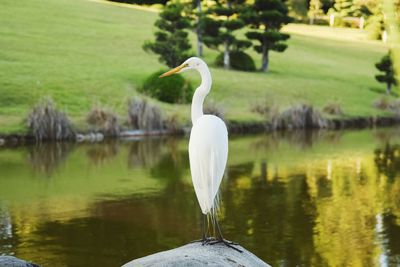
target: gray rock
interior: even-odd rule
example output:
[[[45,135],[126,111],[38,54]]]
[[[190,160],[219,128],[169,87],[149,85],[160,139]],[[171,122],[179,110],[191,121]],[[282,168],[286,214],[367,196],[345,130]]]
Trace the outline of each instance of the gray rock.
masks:
[[[222,266],[220,267],[229,266],[241,267],[245,266],[258,267],[256,266],[271,267],[269,265],[241,246],[234,246],[243,251],[239,252],[222,244],[204,245],[198,242],[196,243],[191,243],[178,248],[150,255],[142,258],[136,259],[123,265],[122,267],[137,267],[142,266],[144,267],[148,266],[163,267],[172,266],[176,267],[193,266]]]
[[[32,263],[30,263],[12,256],[0,256],[0,267],[38,267],[40,266]]]

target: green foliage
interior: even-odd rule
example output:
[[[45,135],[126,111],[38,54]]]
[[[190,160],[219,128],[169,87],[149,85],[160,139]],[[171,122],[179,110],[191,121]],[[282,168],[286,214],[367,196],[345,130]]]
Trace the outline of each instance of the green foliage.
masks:
[[[287,24],[292,20],[288,15],[288,10],[284,2],[280,0],[255,0],[254,4],[250,6],[245,11],[242,18],[253,28],[262,30],[250,31],[245,34],[248,39],[257,41],[260,45],[254,45],[254,48],[257,52],[262,54],[262,61],[261,70],[268,71],[269,59],[269,51],[271,50],[279,52],[283,52],[288,46],[284,43],[290,36],[286,34],[280,32],[283,25]]]
[[[383,56],[380,62],[376,63],[375,65],[377,69],[381,72],[383,72],[383,74],[379,74],[375,75],[375,79],[380,82],[386,84],[387,88],[387,94],[390,94],[392,85],[397,85],[397,79],[396,81],[393,65],[393,61],[392,63],[390,52],[387,55]]]
[[[341,17],[353,16],[354,10],[355,12],[354,7],[353,0],[335,0],[334,9],[338,14]]]
[[[172,68],[182,63],[186,58],[190,57],[189,51],[191,47],[188,37],[188,32],[184,30],[190,26],[189,19],[182,15],[184,7],[178,3],[173,3],[166,6],[164,10],[160,14],[160,18],[154,23],[160,30],[155,33],[156,38],[155,42],[148,41],[143,45],[143,49],[148,52],[149,51],[160,55],[159,60],[161,62]]]
[[[310,24],[314,24],[314,20],[323,15],[324,15],[324,13],[322,9],[322,4],[320,0],[310,0],[309,5],[308,16],[310,19]]]
[[[373,39],[378,40],[382,39],[382,35],[385,29],[384,15],[382,9],[382,5],[380,2],[372,1],[367,1],[365,7],[364,5],[362,9],[364,13],[367,18],[366,25],[366,30],[367,30],[369,34],[369,38]]]
[[[378,40],[382,39],[382,34],[385,29],[384,22],[384,18],[383,13],[378,13],[368,18],[367,23],[366,29],[368,32],[369,38],[371,39]]]
[[[289,11],[289,15],[295,19],[297,21],[304,21],[307,16],[309,2],[306,0],[288,0],[287,3],[287,4]]]
[[[366,21],[366,28],[370,33],[370,37],[373,39],[380,39],[383,29],[383,15],[380,1],[356,0],[335,0],[334,7],[329,11],[336,14],[335,21],[335,25],[347,27],[359,28],[359,23],[355,20],[345,17],[363,17]]]
[[[244,21],[238,17],[244,1],[240,0],[233,1],[227,0],[215,1],[215,5],[207,9],[208,16],[202,19],[202,28],[204,35],[204,42],[209,48],[216,49],[223,45],[225,55],[227,58],[223,61],[224,67],[228,68],[233,67],[231,62],[230,55],[230,51],[239,51],[248,48],[252,44],[248,41],[239,39],[235,36],[234,32],[244,27],[245,25]]]
[[[184,79],[181,75],[174,75],[167,77],[163,78],[159,78],[160,75],[166,71],[159,71],[154,73],[146,79],[140,91],[144,93],[163,102],[172,103],[188,103],[191,101],[193,94],[193,89],[190,83]]]
[[[257,69],[253,60],[249,55],[242,51],[233,51],[231,52],[230,53],[230,63],[232,68],[236,70],[249,71],[254,71]],[[223,60],[224,54],[220,53],[217,57],[214,63],[218,66],[223,66],[224,64]]]
[[[143,42],[153,36],[153,24],[158,17],[158,13],[135,9],[102,5],[91,1],[47,0],[27,0],[17,6],[13,0],[6,0],[1,3],[0,14],[0,31],[9,33],[9,23],[13,24],[16,31],[22,32],[28,29],[35,34],[29,37],[29,49],[26,49],[26,36],[5,34],[1,38],[1,46],[6,53],[0,61],[0,75],[2,96],[0,100],[0,133],[23,133],[27,131],[26,123],[21,121],[21,114],[28,114],[32,106],[44,96],[50,96],[61,110],[67,110],[72,123],[79,129],[86,129],[84,117],[96,101],[113,108],[120,118],[126,118],[126,100],[137,94],[137,90],[149,75],[162,67],[155,56],[150,56],[141,49]],[[323,27],[297,24],[289,24],[284,29],[293,36],[287,42],[290,48],[282,54],[272,56],[273,70],[267,78],[259,72],[230,72],[217,68],[211,69],[213,76],[213,99],[224,101],[227,120],[250,121],[259,119],[248,109],[254,99],[269,97],[280,107],[286,107],[300,100],[322,109],[328,99],[338,99],[347,116],[374,116],[386,114],[370,105],[377,96],[376,92],[367,88],[380,87],[374,77],[376,70],[374,65],[387,51],[383,45],[365,40],[365,32],[352,29]],[[178,105],[162,104],[165,115],[178,114],[180,123],[190,119],[190,112],[181,112],[190,109],[189,105]],[[212,62],[218,53],[206,48],[208,62]],[[57,22],[51,27],[43,27],[42,17]],[[198,84],[199,80],[196,74],[188,73],[191,77],[192,85]],[[251,56],[256,59],[255,51],[250,51]],[[58,46],[59,40],[63,40],[64,46]],[[195,35],[190,35],[194,43]],[[89,17],[86,10],[91,10]]]

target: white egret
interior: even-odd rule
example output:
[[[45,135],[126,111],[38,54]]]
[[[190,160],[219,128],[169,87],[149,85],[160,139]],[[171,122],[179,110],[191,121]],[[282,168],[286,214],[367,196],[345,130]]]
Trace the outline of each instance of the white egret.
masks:
[[[218,206],[217,194],[223,177],[228,155],[228,133],[227,128],[223,120],[216,116],[212,115],[203,114],[203,103],[205,98],[210,91],[212,83],[211,75],[207,65],[204,61],[196,57],[191,57],[179,66],[161,75],[163,77],[193,69],[199,71],[201,78],[201,85],[195,90],[192,101],[191,112],[192,127],[190,135],[189,146],[189,155],[192,180],[197,198],[203,214],[203,231],[201,240],[203,244],[209,244],[222,243],[239,251],[237,248],[233,247],[233,243],[224,239],[221,232],[216,216],[216,210]],[[216,229],[218,233],[217,238],[207,237],[206,233],[209,228],[206,224],[206,216]]]

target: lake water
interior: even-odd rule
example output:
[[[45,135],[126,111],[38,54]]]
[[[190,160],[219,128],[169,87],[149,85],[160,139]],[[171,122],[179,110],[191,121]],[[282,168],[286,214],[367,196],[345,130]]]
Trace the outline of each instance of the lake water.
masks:
[[[400,266],[400,129],[378,129],[380,130],[320,132],[297,132],[250,136],[234,136],[230,138],[228,167],[221,188],[221,226],[227,239],[236,241],[273,266]],[[200,210],[191,183],[187,152],[188,138],[152,138],[141,140],[118,141],[95,144],[46,144],[0,149],[0,255],[12,255],[35,262],[43,266],[118,266],[132,259],[179,246],[200,237]]]

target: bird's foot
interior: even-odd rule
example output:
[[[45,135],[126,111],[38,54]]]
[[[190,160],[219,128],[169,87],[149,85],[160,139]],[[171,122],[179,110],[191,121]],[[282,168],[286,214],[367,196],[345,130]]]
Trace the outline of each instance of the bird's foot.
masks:
[[[195,243],[200,242],[203,244],[201,245],[206,245],[210,243],[210,242],[214,242],[217,240],[213,237],[209,237],[205,238],[204,236],[204,238],[196,240],[194,240],[188,243]]]
[[[207,243],[210,245],[219,244],[217,243],[222,243],[228,247],[229,247],[241,253],[243,252],[243,251],[233,246],[238,245],[238,243],[234,243],[234,242],[223,239],[215,239]]]

